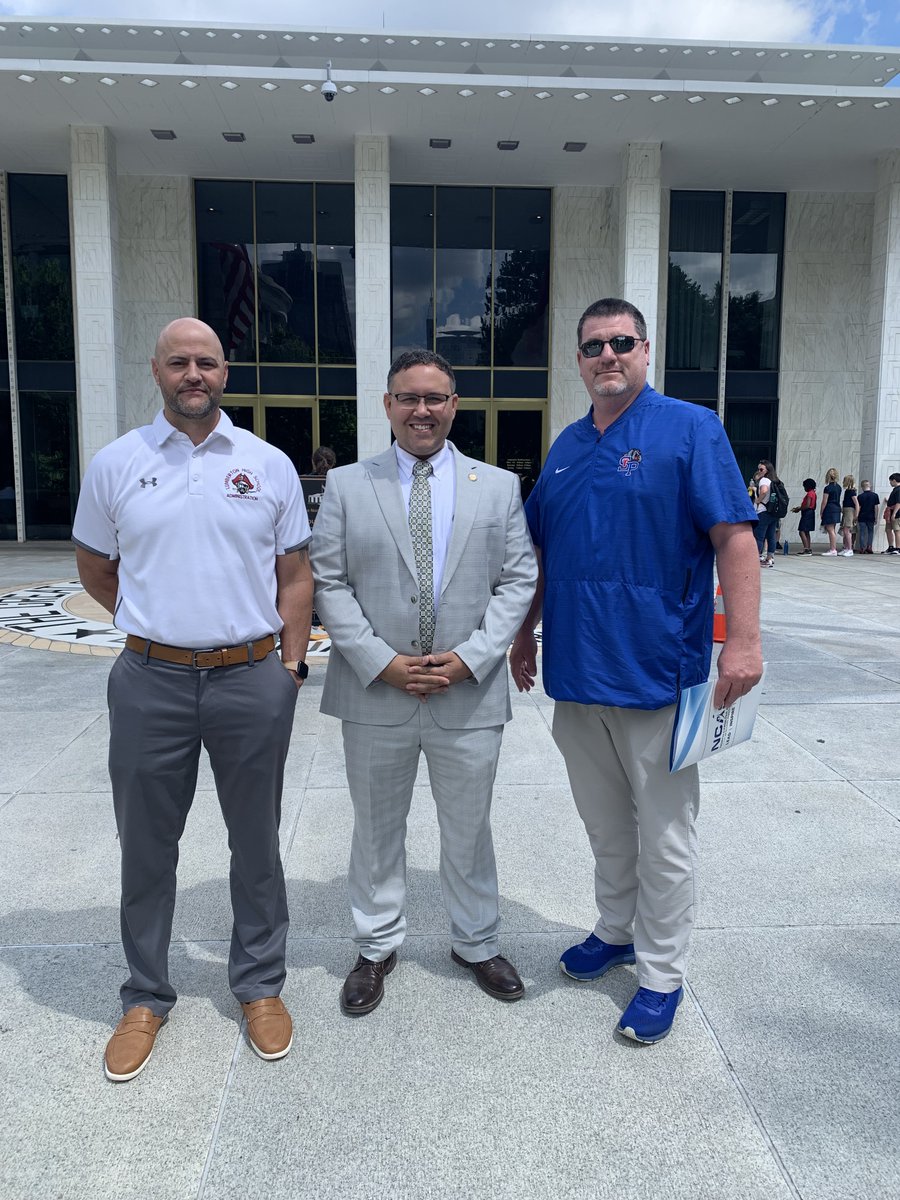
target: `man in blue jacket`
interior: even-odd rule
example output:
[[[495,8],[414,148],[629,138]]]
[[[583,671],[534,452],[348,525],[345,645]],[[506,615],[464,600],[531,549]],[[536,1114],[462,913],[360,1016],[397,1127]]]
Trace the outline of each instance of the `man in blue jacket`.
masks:
[[[543,611],[543,683],[555,704],[553,729],[596,860],[595,884],[599,918],[592,935],[563,954],[560,969],[577,980],[596,979],[618,964],[636,962],[639,988],[617,1026],[618,1032],[647,1044],[667,1036],[681,998],[688,944],[694,918],[695,821],[699,805],[699,780],[696,766],[669,773],[669,750],[678,691],[708,679],[711,653],[714,560],[726,605],[728,635],[718,662],[716,705],[731,704],[758,682],[762,669],[759,621],[759,566],[752,526],[756,517],[722,426],[714,412],[661,395],[647,384],[650,345],[643,315],[624,299],[603,299],[591,305],[579,321],[577,362],[592,403],[587,415],[566,428],[553,445],[525,510],[542,569],[536,598],[512,647],[511,668],[518,690],[530,690],[536,674],[535,626]]]

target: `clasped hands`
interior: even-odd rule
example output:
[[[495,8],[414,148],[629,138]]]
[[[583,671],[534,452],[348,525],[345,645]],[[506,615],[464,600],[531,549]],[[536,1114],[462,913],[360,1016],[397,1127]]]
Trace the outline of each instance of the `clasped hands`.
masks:
[[[429,696],[447,692],[450,686],[471,677],[471,671],[454,651],[420,656],[396,655],[382,672],[380,678],[389,685],[416,695],[421,702],[427,702]]]

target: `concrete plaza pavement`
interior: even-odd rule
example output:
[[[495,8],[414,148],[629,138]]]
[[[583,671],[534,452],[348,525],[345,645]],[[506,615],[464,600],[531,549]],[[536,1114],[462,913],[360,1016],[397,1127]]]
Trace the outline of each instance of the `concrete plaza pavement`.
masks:
[[[762,573],[767,692],[753,741],[704,766],[701,814],[702,895],[685,999],[670,1038],[654,1048],[616,1038],[612,1029],[636,985],[633,967],[618,968],[596,983],[576,984],[557,973],[558,954],[593,926],[592,861],[548,727],[553,705],[540,691],[515,699],[497,780],[494,825],[503,903],[502,947],[526,978],[527,998],[513,1006],[494,1002],[451,962],[437,874],[437,830],[424,770],[419,779],[409,829],[409,935],[380,1009],[362,1020],[345,1019],[336,1000],[353,956],[344,883],[351,826],[338,723],[317,713],[324,669],[316,666],[299,698],[281,835],[292,915],[286,1000],[295,1018],[295,1047],[283,1062],[264,1063],[249,1050],[225,975],[230,922],[227,845],[207,764],[182,843],[171,967],[181,997],[145,1072],[131,1083],[112,1086],[101,1073],[102,1049],[119,1016],[117,989],[126,971],[118,938],[116,835],[105,765],[107,657],[47,652],[9,640],[0,650],[0,1200],[220,1200],[266,1196],[268,1200],[456,1200],[463,1197],[632,1200],[891,1200],[900,1196],[900,924],[900,558],[829,559],[789,556]],[[39,582],[74,579],[74,557],[66,546],[0,549],[0,592]]]

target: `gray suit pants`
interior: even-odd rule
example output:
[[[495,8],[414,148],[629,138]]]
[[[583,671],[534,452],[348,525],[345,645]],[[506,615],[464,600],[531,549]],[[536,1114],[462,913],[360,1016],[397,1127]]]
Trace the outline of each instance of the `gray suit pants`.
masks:
[[[278,836],[284,768],[296,702],[296,686],[273,652],[262,662],[203,670],[168,664],[124,650],[111,671],[108,688],[110,719],[109,769],[120,841],[122,877],[121,934],[130,974],[121,991],[123,1010],[143,1004],[162,1017],[177,1000],[168,976],[168,955],[175,900],[178,845],[194,796],[201,744],[208,750],[231,851],[230,887],[234,920],[229,961],[229,985],[241,1002],[279,994],[284,982],[288,915]]]
[[[436,724],[426,702],[403,725],[375,726],[343,721],[342,727],[348,782],[355,813],[348,881],[358,952],[372,961],[381,961],[400,946],[405,934],[406,826],[420,754],[425,753],[440,831],[440,881],[450,923],[453,950],[468,962],[484,961],[498,954],[499,903],[497,877],[490,823],[490,806],[502,735],[502,725],[475,729],[445,729]]]

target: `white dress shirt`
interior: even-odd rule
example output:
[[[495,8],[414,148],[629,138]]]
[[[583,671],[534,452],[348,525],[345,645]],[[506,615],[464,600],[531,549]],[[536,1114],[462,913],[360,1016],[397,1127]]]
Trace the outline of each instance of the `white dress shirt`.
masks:
[[[455,502],[455,475],[453,454],[446,443],[441,449],[427,460],[432,465],[432,474],[429,478],[431,499],[433,574],[435,613],[438,609],[443,572],[452,531]],[[395,441],[394,446],[398,464],[399,480],[405,506],[408,512],[411,491],[413,466],[420,460],[407,452]]]

